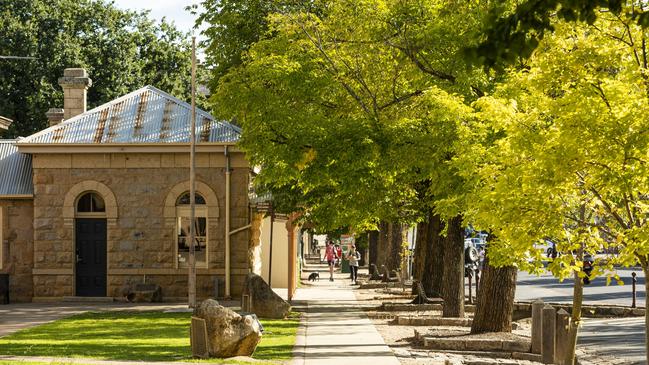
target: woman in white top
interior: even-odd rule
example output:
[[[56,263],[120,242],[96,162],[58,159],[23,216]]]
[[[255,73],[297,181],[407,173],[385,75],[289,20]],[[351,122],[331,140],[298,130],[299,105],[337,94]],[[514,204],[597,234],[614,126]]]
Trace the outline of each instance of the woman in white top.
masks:
[[[356,250],[355,245],[352,245],[350,250],[347,256],[347,258],[349,261],[352,283],[356,285],[357,279],[358,269],[360,257],[360,253]]]

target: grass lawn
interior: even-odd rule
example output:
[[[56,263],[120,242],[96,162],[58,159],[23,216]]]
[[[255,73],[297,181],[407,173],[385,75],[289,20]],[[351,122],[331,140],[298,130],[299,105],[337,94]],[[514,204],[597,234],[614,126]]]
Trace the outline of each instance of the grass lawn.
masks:
[[[191,361],[191,353],[189,337],[190,313],[134,312],[88,312],[29,329],[23,330],[8,336],[0,338],[0,355],[89,358],[111,360],[169,361]],[[265,330],[261,341],[253,355],[255,359],[281,362],[291,358],[299,319],[295,314],[286,320],[261,320]],[[207,361],[219,363],[218,359]]]

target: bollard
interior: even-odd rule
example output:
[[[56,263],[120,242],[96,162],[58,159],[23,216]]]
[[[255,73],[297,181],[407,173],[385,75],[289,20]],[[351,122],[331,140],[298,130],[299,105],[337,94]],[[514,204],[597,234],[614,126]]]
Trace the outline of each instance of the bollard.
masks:
[[[475,281],[476,291],[475,289],[476,294],[476,298],[478,297],[479,293],[479,285],[480,275],[480,271],[481,270],[477,269],[475,271]]]
[[[541,354],[542,344],[542,314],[544,303],[541,299],[536,299],[532,304],[531,342],[531,352],[537,354]]]
[[[564,361],[566,356],[570,350],[569,347],[570,328],[571,318],[568,312],[561,308],[556,315],[556,338],[555,347],[556,345],[555,357],[557,364],[562,365],[574,365]]]
[[[636,308],[636,286],[637,280],[636,276],[637,276],[635,272],[632,272],[632,303],[631,307],[634,308]]]
[[[470,304],[473,304],[472,287],[472,271],[474,270],[469,270],[468,275],[468,282],[469,296],[468,300]]]
[[[555,364],[556,338],[556,310],[548,304],[543,307],[542,314],[542,347],[541,356],[543,364]]]
[[[244,294],[242,294],[241,306],[241,310],[244,312],[251,312],[251,299],[250,295]]]

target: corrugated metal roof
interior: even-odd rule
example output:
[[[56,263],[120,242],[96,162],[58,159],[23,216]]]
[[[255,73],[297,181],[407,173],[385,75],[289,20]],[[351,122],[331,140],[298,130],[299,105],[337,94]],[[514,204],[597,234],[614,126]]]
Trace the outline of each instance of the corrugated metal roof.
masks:
[[[152,86],[147,86],[110,102],[21,140],[19,144],[95,144],[128,143],[140,144],[153,143],[188,143],[190,139],[191,109],[190,105]],[[215,120],[208,112],[196,109],[196,135],[197,143],[233,143],[239,140],[241,129],[227,122]]]
[[[17,195],[33,195],[32,174],[32,159],[31,155],[20,153],[17,148],[15,140],[0,140],[0,196]]]

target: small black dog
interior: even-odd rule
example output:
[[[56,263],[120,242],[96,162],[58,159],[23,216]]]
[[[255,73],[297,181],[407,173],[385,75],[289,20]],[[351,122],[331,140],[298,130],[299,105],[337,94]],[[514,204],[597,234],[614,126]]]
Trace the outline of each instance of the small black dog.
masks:
[[[314,272],[310,274],[308,278],[308,281],[319,281],[319,274],[318,272]]]

